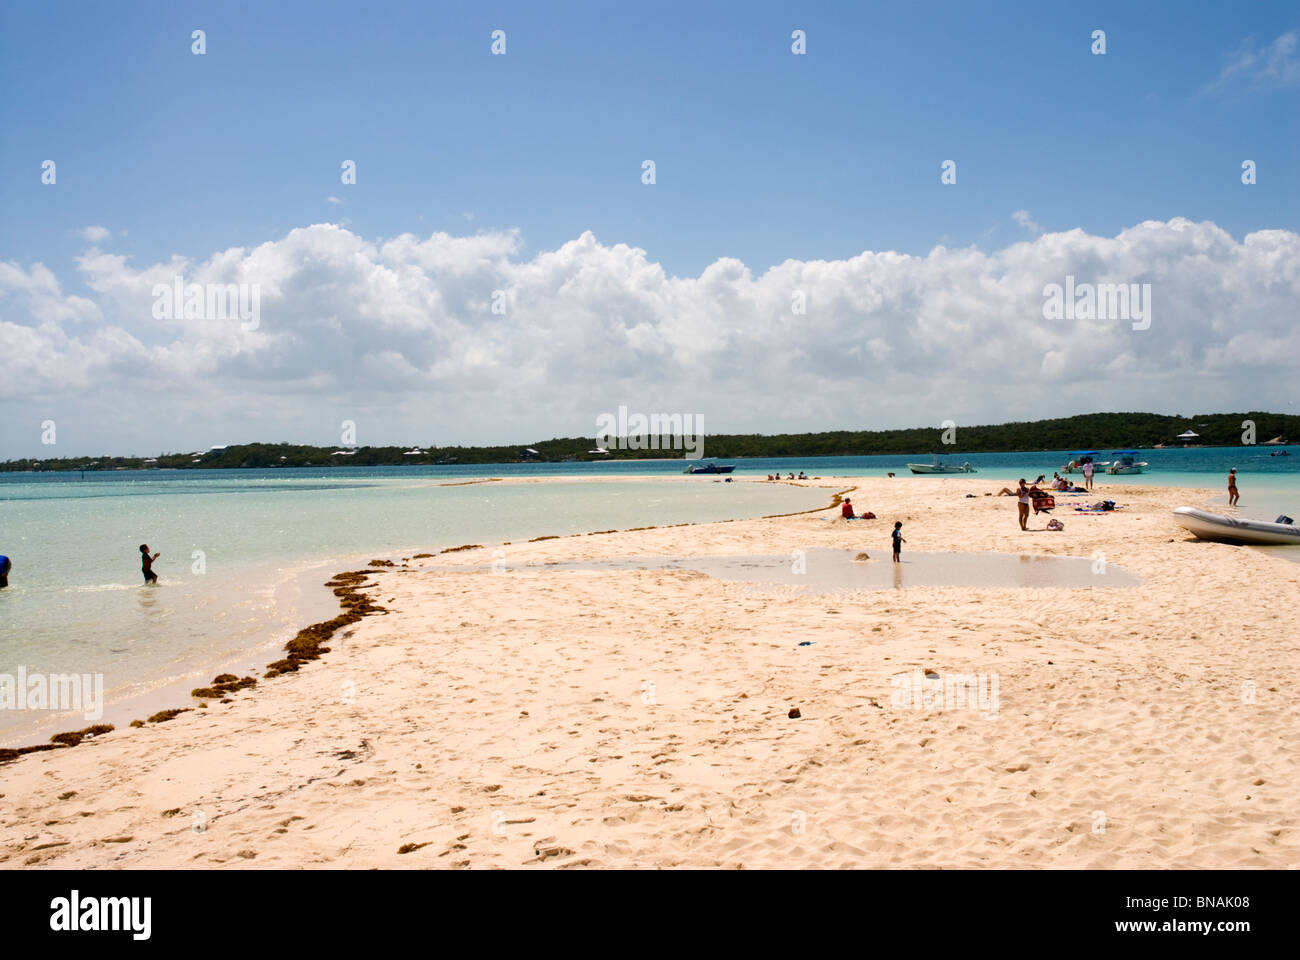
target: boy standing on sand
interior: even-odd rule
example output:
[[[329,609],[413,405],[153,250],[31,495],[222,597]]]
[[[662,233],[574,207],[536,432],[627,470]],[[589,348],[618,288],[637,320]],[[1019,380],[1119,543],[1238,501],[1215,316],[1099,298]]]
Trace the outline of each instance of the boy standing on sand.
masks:
[[[1239,498],[1238,490],[1236,484],[1236,472],[1235,468],[1231,468],[1228,477],[1229,506],[1236,506]]]
[[[907,541],[901,535],[901,521],[896,521],[892,535],[893,557],[893,562],[901,562],[900,558],[901,544]]]
[[[1093,486],[1093,476],[1095,468],[1093,463],[1090,459],[1082,465],[1082,470],[1085,480],[1086,490],[1091,491]]]
[[[147,544],[142,544],[139,548],[142,560],[142,571],[144,578],[146,584],[156,584],[158,580],[157,576],[152,570],[152,562],[160,557],[160,553],[154,553],[151,557]]]

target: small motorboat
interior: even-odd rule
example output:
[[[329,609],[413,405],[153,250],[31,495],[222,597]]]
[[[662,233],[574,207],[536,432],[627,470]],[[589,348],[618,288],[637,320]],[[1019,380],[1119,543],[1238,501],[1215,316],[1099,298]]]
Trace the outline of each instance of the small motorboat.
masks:
[[[914,474],[941,474],[974,473],[978,471],[967,461],[960,465],[942,463],[936,454],[931,464],[923,464],[907,463],[909,470]]]
[[[1110,461],[1098,462],[1093,459],[1098,452],[1093,450],[1073,451],[1069,462],[1061,468],[1061,472],[1068,474],[1083,473],[1084,464],[1092,463],[1094,468],[1108,466]]]
[[[735,465],[722,465],[711,463],[700,465],[693,464],[688,465],[684,471],[685,474],[730,474],[735,470]]]
[[[1263,521],[1224,516],[1189,507],[1179,507],[1174,510],[1175,522],[1201,539],[1252,544],[1279,544],[1300,545],[1300,530],[1289,517],[1279,517],[1277,522]]]
[[[1136,461],[1137,451],[1128,451],[1115,451],[1116,460],[1107,467],[1106,472],[1113,475],[1122,474],[1142,474],[1150,463],[1143,461]]]
[[[1282,449],[1283,450],[1275,451],[1270,453],[1270,457],[1289,456],[1290,454],[1288,450]]]

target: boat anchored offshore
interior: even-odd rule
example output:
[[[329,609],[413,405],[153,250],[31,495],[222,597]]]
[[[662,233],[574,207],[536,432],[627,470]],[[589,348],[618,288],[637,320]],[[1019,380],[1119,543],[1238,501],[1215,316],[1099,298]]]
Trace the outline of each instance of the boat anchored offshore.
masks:
[[[1148,462],[1136,460],[1137,451],[1115,451],[1116,460],[1109,465],[1105,471],[1109,474],[1142,474],[1149,465]]]
[[[960,465],[942,463],[936,454],[931,464],[921,464],[907,463],[909,470],[914,474],[939,474],[972,473],[978,472],[968,461]]]
[[[686,474],[730,474],[735,470],[735,465],[721,465],[710,463],[701,465],[692,464],[687,466],[683,472]]]
[[[1281,544],[1300,545],[1300,530],[1289,517],[1279,517],[1276,522],[1254,520],[1224,516],[1189,507],[1179,507],[1174,510],[1175,522],[1201,539],[1254,544]]]
[[[1071,460],[1062,468],[1062,472],[1069,474],[1084,472],[1083,468],[1085,464],[1092,463],[1094,468],[1109,466],[1110,461],[1098,462],[1093,459],[1099,451],[1091,450],[1084,450],[1071,452]]]

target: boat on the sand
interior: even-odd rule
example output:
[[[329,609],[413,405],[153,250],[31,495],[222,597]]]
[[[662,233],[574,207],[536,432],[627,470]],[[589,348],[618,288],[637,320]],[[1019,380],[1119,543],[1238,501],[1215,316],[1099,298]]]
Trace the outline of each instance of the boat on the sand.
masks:
[[[1289,517],[1280,517],[1274,522],[1224,516],[1190,507],[1179,507],[1174,510],[1175,522],[1201,539],[1252,544],[1279,544],[1300,545],[1300,529],[1293,523]]]

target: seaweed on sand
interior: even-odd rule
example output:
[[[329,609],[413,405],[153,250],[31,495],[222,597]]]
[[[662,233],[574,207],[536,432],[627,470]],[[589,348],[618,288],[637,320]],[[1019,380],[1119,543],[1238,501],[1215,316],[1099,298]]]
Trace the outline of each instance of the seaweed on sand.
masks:
[[[113,725],[99,724],[77,731],[71,731],[55,734],[50,739],[51,743],[75,746],[82,742],[83,738],[97,736],[111,731],[115,729]]]
[[[223,674],[213,679],[212,686],[197,688],[191,691],[191,696],[206,699],[220,699],[227,693],[257,685],[257,680],[249,676],[238,678],[231,674]]]
[[[325,644],[337,631],[370,615],[387,612],[361,590],[374,584],[367,579],[374,571],[352,571],[335,575],[327,584],[338,598],[343,612],[329,620],[314,624],[302,629],[284,647],[288,656],[269,664],[264,678],[268,679],[297,671],[303,663],[317,659],[331,650]]]

